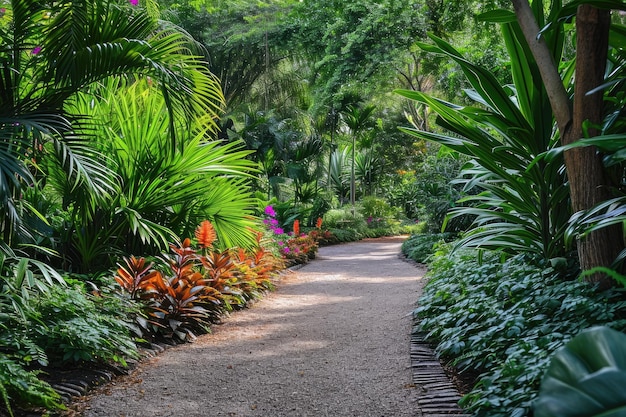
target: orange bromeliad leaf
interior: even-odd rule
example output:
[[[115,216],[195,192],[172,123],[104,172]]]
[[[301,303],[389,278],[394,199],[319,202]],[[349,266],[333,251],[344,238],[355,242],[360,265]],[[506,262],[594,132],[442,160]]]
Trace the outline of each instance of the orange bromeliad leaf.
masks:
[[[317,229],[321,229],[323,221],[324,220],[320,217],[319,216],[316,222],[316,227]]]
[[[217,239],[217,235],[213,226],[211,222],[205,219],[195,230],[195,236],[197,240],[199,245],[203,248],[208,248],[212,247],[213,243]]]

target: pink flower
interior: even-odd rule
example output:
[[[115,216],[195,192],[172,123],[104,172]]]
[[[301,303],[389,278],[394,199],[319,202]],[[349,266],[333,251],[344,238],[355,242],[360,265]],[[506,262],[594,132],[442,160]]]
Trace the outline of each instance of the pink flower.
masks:
[[[285,254],[289,253],[290,251],[289,247],[284,247],[283,250]]]
[[[275,217],[276,216],[276,212],[275,211],[271,205],[267,205],[269,206],[265,207],[265,211],[264,209],[265,214],[271,217]]]
[[[284,229],[279,227],[278,227],[274,229],[273,229],[275,234],[284,234]]]
[[[31,51],[32,55],[36,55],[40,53],[42,49],[42,47],[41,46],[37,46]]]
[[[134,6],[137,6],[138,4],[138,0],[129,0],[130,4]]]

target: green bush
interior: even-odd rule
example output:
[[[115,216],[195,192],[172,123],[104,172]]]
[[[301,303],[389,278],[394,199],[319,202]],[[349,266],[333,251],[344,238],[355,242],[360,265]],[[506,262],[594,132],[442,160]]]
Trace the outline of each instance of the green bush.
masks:
[[[351,208],[344,208],[342,209],[333,209],[326,212],[323,221],[324,227],[331,229],[352,229],[358,232],[364,231],[367,227],[366,222],[362,214],[357,211],[353,214]]]
[[[461,370],[480,375],[472,390],[461,400],[461,405],[475,416],[527,416],[538,391],[540,380],[553,353],[583,329],[600,323],[623,329],[625,304],[617,291],[597,293],[593,287],[584,282],[564,279],[564,271],[557,271],[552,267],[535,267],[528,256],[518,255],[503,261],[498,253],[490,252],[479,253],[475,250],[460,250],[450,254],[449,245],[440,245],[428,272],[429,280],[415,312],[417,323],[415,331],[426,333],[428,338],[438,343],[436,352]]]
[[[396,217],[398,210],[388,204],[384,199],[371,196],[363,198],[360,202],[359,212],[365,217],[382,218]]]
[[[81,288],[55,287],[33,299],[38,314],[32,318],[33,338],[46,352],[51,359],[64,361],[115,362],[125,365],[125,358],[138,357],[137,348],[131,336],[130,325],[122,319],[127,313],[116,298],[100,295],[96,296],[88,295]]]
[[[432,254],[434,253],[436,244],[441,241],[449,241],[453,235],[448,233],[440,233],[438,234],[413,234],[408,239],[403,242],[401,249],[405,256],[419,263],[425,263]]]
[[[329,229],[331,233],[334,238],[334,242],[351,242],[360,240],[364,236],[353,229],[341,229],[333,228]]]
[[[45,353],[30,337],[29,329],[30,325],[25,316],[33,311],[28,304],[21,305],[26,301],[20,297],[14,297],[9,294],[5,285],[0,297],[0,416],[5,409],[11,416],[13,412],[10,406],[18,404],[23,407],[34,406],[42,406],[52,410],[61,407],[59,395],[46,383],[38,378],[38,372],[27,369],[33,367],[33,363],[39,363],[39,365],[47,365],[47,357]],[[11,304],[17,303],[17,308]]]

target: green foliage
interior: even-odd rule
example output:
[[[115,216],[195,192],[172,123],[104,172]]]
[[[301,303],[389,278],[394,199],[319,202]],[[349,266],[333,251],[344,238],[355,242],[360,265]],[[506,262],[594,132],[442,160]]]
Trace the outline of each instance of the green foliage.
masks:
[[[14,416],[10,403],[24,407],[33,406],[40,407],[44,407],[49,410],[54,410],[63,409],[64,407],[61,403],[61,397],[51,386],[38,378],[36,372],[28,371],[17,361],[0,352],[0,395],[10,416]]]
[[[393,217],[397,215],[397,210],[389,205],[384,199],[371,196],[367,196],[361,200],[359,206],[359,210],[364,217],[381,218]]]
[[[277,69],[281,62],[279,46],[283,43],[284,25],[284,16],[289,10],[289,1],[271,0],[262,2],[232,1],[219,3],[202,1],[162,1],[170,6],[164,13],[164,17],[182,27],[205,48],[210,70],[219,78],[229,108],[234,108],[241,104],[249,104],[254,84],[266,73]],[[270,85],[272,95],[277,95],[276,85]],[[278,77],[273,73],[274,78],[263,82],[276,83]]]
[[[333,243],[340,242],[352,242],[357,241],[363,238],[363,234],[354,229],[348,228],[329,228],[329,230],[332,235]]]
[[[125,358],[138,358],[138,352],[131,334],[130,325],[124,319],[128,312],[116,298],[109,295],[89,296],[80,288],[54,286],[47,292],[33,299],[36,315],[30,318],[34,341],[45,350],[48,357],[56,362],[99,362],[106,363],[111,361],[126,365]]]
[[[45,184],[38,166],[44,161],[55,161],[66,177],[66,181],[72,191],[94,196],[111,192],[108,181],[112,173],[100,164],[102,155],[96,155],[91,147],[85,145],[90,139],[76,135],[77,128],[89,123],[80,115],[71,118],[64,107],[68,99],[86,87],[114,75],[148,75],[167,97],[168,113],[186,117],[205,117],[208,129],[216,127],[213,119],[217,114],[223,98],[218,84],[199,58],[189,53],[190,40],[182,33],[166,25],[144,9],[119,0],[49,3],[27,0],[15,0],[6,5],[0,28],[0,91],[0,151],[2,155],[0,169],[0,228],[5,243],[12,245],[24,242],[32,244],[36,235],[42,235],[42,230],[29,230],[25,217],[38,217],[42,220],[35,225],[45,229],[45,220],[31,205],[22,200],[24,190]]]
[[[552,357],[549,367],[541,383],[541,390],[534,407],[534,416],[539,417],[581,417],[618,416],[622,414],[626,405],[626,396],[622,387],[626,381],[626,334],[605,327],[596,327],[582,332],[571,340]]]
[[[450,241],[453,235],[449,233],[441,233],[437,234],[413,234],[408,239],[403,242],[401,249],[405,256],[419,263],[426,263],[429,259],[431,255],[435,252],[437,243],[445,241]]]
[[[251,151],[250,159],[254,160],[258,165],[260,173],[255,186],[266,193],[265,199],[275,198],[281,200],[293,199],[295,205],[311,203],[319,193],[318,180],[321,175],[319,161],[323,149],[321,137],[314,133],[308,134],[304,133],[307,128],[305,123],[289,118],[280,117],[272,113],[261,112],[245,113],[245,125],[238,133],[245,144],[247,149]],[[287,184],[290,188],[291,195],[282,190]]]
[[[305,0],[294,7],[289,20],[293,35],[291,42],[311,60],[315,69],[316,77],[315,81],[321,91],[317,102],[317,106],[330,104],[333,99],[339,101],[341,95],[350,94],[374,79],[381,80],[381,75],[393,68],[389,63],[396,62],[400,51],[408,49],[414,40],[424,34],[423,15],[415,4],[390,0],[378,2],[361,1],[345,3],[330,0],[320,1]]]
[[[553,260],[551,266],[541,268],[533,265],[535,261],[522,254],[503,260],[500,253],[461,250],[450,253],[450,245],[441,245],[432,262],[428,274],[429,280],[415,314],[418,321],[416,331],[427,333],[429,338],[437,342],[436,352],[464,371],[480,374],[474,387],[462,400],[461,405],[475,416],[527,416],[532,403],[538,392],[540,380],[553,353],[583,329],[599,324],[624,327],[623,317],[626,306],[619,292],[613,291],[599,293],[588,283],[563,279],[570,266],[566,260]]]
[[[457,201],[469,192],[463,191],[463,187],[454,181],[458,178],[466,159],[454,152],[443,152],[444,148],[436,155],[429,155],[420,163],[416,166],[413,193],[413,199],[418,202],[419,208],[416,214],[419,220],[426,223],[426,229],[432,233],[440,233],[445,223],[447,232],[456,233],[464,231],[470,227],[471,216],[459,216],[449,219],[446,223],[446,217],[451,209],[457,206]]]
[[[323,218],[324,226],[330,229],[352,229],[358,232],[366,229],[367,225],[363,215],[358,212],[353,213],[351,208],[347,208],[340,209],[332,209],[327,212]]]
[[[55,165],[47,166],[49,188],[66,201],[69,219],[56,226],[67,261],[72,262],[75,269],[85,272],[110,268],[121,254],[142,252],[154,255],[167,247],[168,242],[179,236],[191,235],[196,224],[205,219],[211,219],[220,236],[220,243],[226,247],[250,245],[254,238],[247,228],[253,224],[248,218],[253,201],[248,190],[248,180],[253,164],[245,158],[249,154],[236,143],[226,144],[211,140],[205,133],[206,126],[199,119],[189,124],[180,119],[173,120],[168,116],[166,102],[154,85],[145,80],[128,85],[122,80],[116,79],[109,83],[94,87],[87,93],[77,95],[71,103],[72,113],[86,115],[99,122],[83,127],[82,132],[96,139],[91,146],[94,151],[108,156],[100,162],[117,175],[109,177],[111,192],[94,195],[72,189]],[[178,138],[172,143],[172,133]]]
[[[552,111],[536,65],[517,23],[513,21],[502,25],[503,36],[510,55],[514,86],[502,86],[489,69],[469,62],[462,54],[442,39],[431,35],[434,45],[420,45],[424,50],[446,56],[460,66],[473,89],[465,92],[476,104],[472,106],[455,105],[417,91],[398,91],[401,95],[428,106],[438,114],[437,123],[452,134],[448,135],[425,131],[418,128],[404,130],[418,138],[439,143],[471,158],[463,169],[461,182],[465,192],[475,187],[479,190],[461,200],[471,207],[455,207],[449,217],[475,216],[475,228],[460,241],[461,245],[504,250],[510,253],[531,252],[548,259],[565,255],[567,251],[564,239],[564,231],[569,219],[568,204],[569,192],[565,181],[562,157],[547,161],[537,157],[558,145],[558,137],[554,135]],[[545,37],[558,60],[562,46],[562,27],[560,23]]]
[[[27,317],[31,317],[35,312],[32,305],[32,291],[49,288],[46,284],[42,283],[36,287],[31,288],[27,286],[17,287],[13,279],[4,277],[1,281],[2,285],[0,293],[0,402],[11,416],[13,416],[12,406],[18,405],[22,407],[37,406],[43,406],[53,410],[61,407],[59,395],[47,384],[39,379],[36,371],[29,370],[35,363],[43,366],[47,365],[48,359],[44,350],[32,340],[32,326]]]
[[[315,226],[318,221],[318,219],[323,218],[326,213],[331,209],[331,205],[328,198],[324,194],[320,193],[315,199],[312,204],[307,223],[306,225],[310,227]]]
[[[58,394],[38,377],[39,373],[45,371],[50,362],[56,363],[82,361],[105,363],[112,361],[125,365],[125,358],[137,358],[137,350],[125,317],[131,310],[127,308],[116,298],[106,294],[88,295],[82,286],[71,287],[47,281],[28,269],[26,275],[30,279],[20,280],[20,274],[6,276],[6,270],[0,282],[2,286],[0,294],[0,392],[7,407],[14,405],[22,407],[39,406],[54,409],[61,407]]]

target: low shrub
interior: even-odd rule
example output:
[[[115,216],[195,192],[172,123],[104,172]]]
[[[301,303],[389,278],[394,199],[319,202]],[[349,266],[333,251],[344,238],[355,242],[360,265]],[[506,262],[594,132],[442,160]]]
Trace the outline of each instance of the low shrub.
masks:
[[[597,292],[593,286],[577,280],[568,280],[564,270],[557,270],[550,266],[537,266],[533,259],[520,255],[502,261],[499,253],[462,250],[450,253],[449,245],[440,244],[430,266],[427,285],[415,311],[416,323],[415,331],[427,334],[428,338],[437,343],[436,353],[463,372],[479,375],[471,391],[462,398],[461,405],[475,416],[528,416],[539,388],[540,380],[553,353],[585,328],[600,324],[624,329],[626,306],[621,293],[615,291]]]
[[[170,244],[171,252],[160,259],[160,263],[149,263],[143,258],[132,257],[125,259],[125,265],[119,265],[115,279],[119,285],[123,296],[129,297],[141,305],[143,313],[135,316],[144,338],[163,340],[172,343],[193,340],[196,335],[208,332],[210,324],[216,322],[225,312],[244,307],[249,300],[259,297],[263,291],[271,289],[271,276],[285,265],[261,245],[262,234],[258,234],[257,246],[253,249],[235,249],[228,251],[219,251],[211,247],[216,237],[210,222],[205,221],[196,230],[197,245],[192,245],[191,239],[186,239],[179,244]]]
[[[41,293],[32,299],[37,313],[35,317],[31,317],[32,323],[32,338],[46,353],[50,360],[56,363],[71,362],[97,362],[101,363],[116,362],[125,366],[125,358],[138,358],[137,346],[131,336],[130,324],[123,319],[127,313],[116,297],[103,294],[94,295],[87,293],[81,287],[67,287],[53,286],[45,293]]]
[[[342,209],[333,209],[328,211],[323,218],[324,224],[328,229],[351,229],[357,232],[363,231],[368,227],[365,219],[362,214],[357,211],[353,213],[351,208],[344,208]]]
[[[0,352],[0,396],[6,410],[10,416],[14,416],[11,404],[17,404],[23,407],[44,407],[50,410],[56,410],[65,408],[61,403],[61,397],[50,385],[39,379],[37,371],[28,370],[17,360]]]
[[[445,241],[450,241],[453,237],[453,235],[448,233],[441,233],[437,234],[413,234],[408,239],[403,242],[401,249],[404,255],[408,258],[420,263],[425,263],[434,252],[435,250],[435,246],[438,242]]]
[[[90,362],[100,364],[114,362],[125,365],[126,359],[138,357],[137,348],[130,333],[131,324],[125,319],[130,311],[124,303],[116,297],[94,289],[94,293],[88,292],[80,282],[67,279],[70,285],[52,284],[43,285],[43,281],[36,286],[21,285],[20,291],[15,291],[15,279],[3,276],[0,297],[0,397],[8,414],[13,416],[12,407],[17,406],[26,409],[33,407],[43,407],[49,410],[63,408],[59,396],[40,376],[50,369],[50,364],[59,365]]]
[[[339,243],[352,242],[357,241],[363,238],[363,235],[354,229],[346,228],[348,229],[336,228],[331,228],[330,231],[335,239],[335,243]]]

